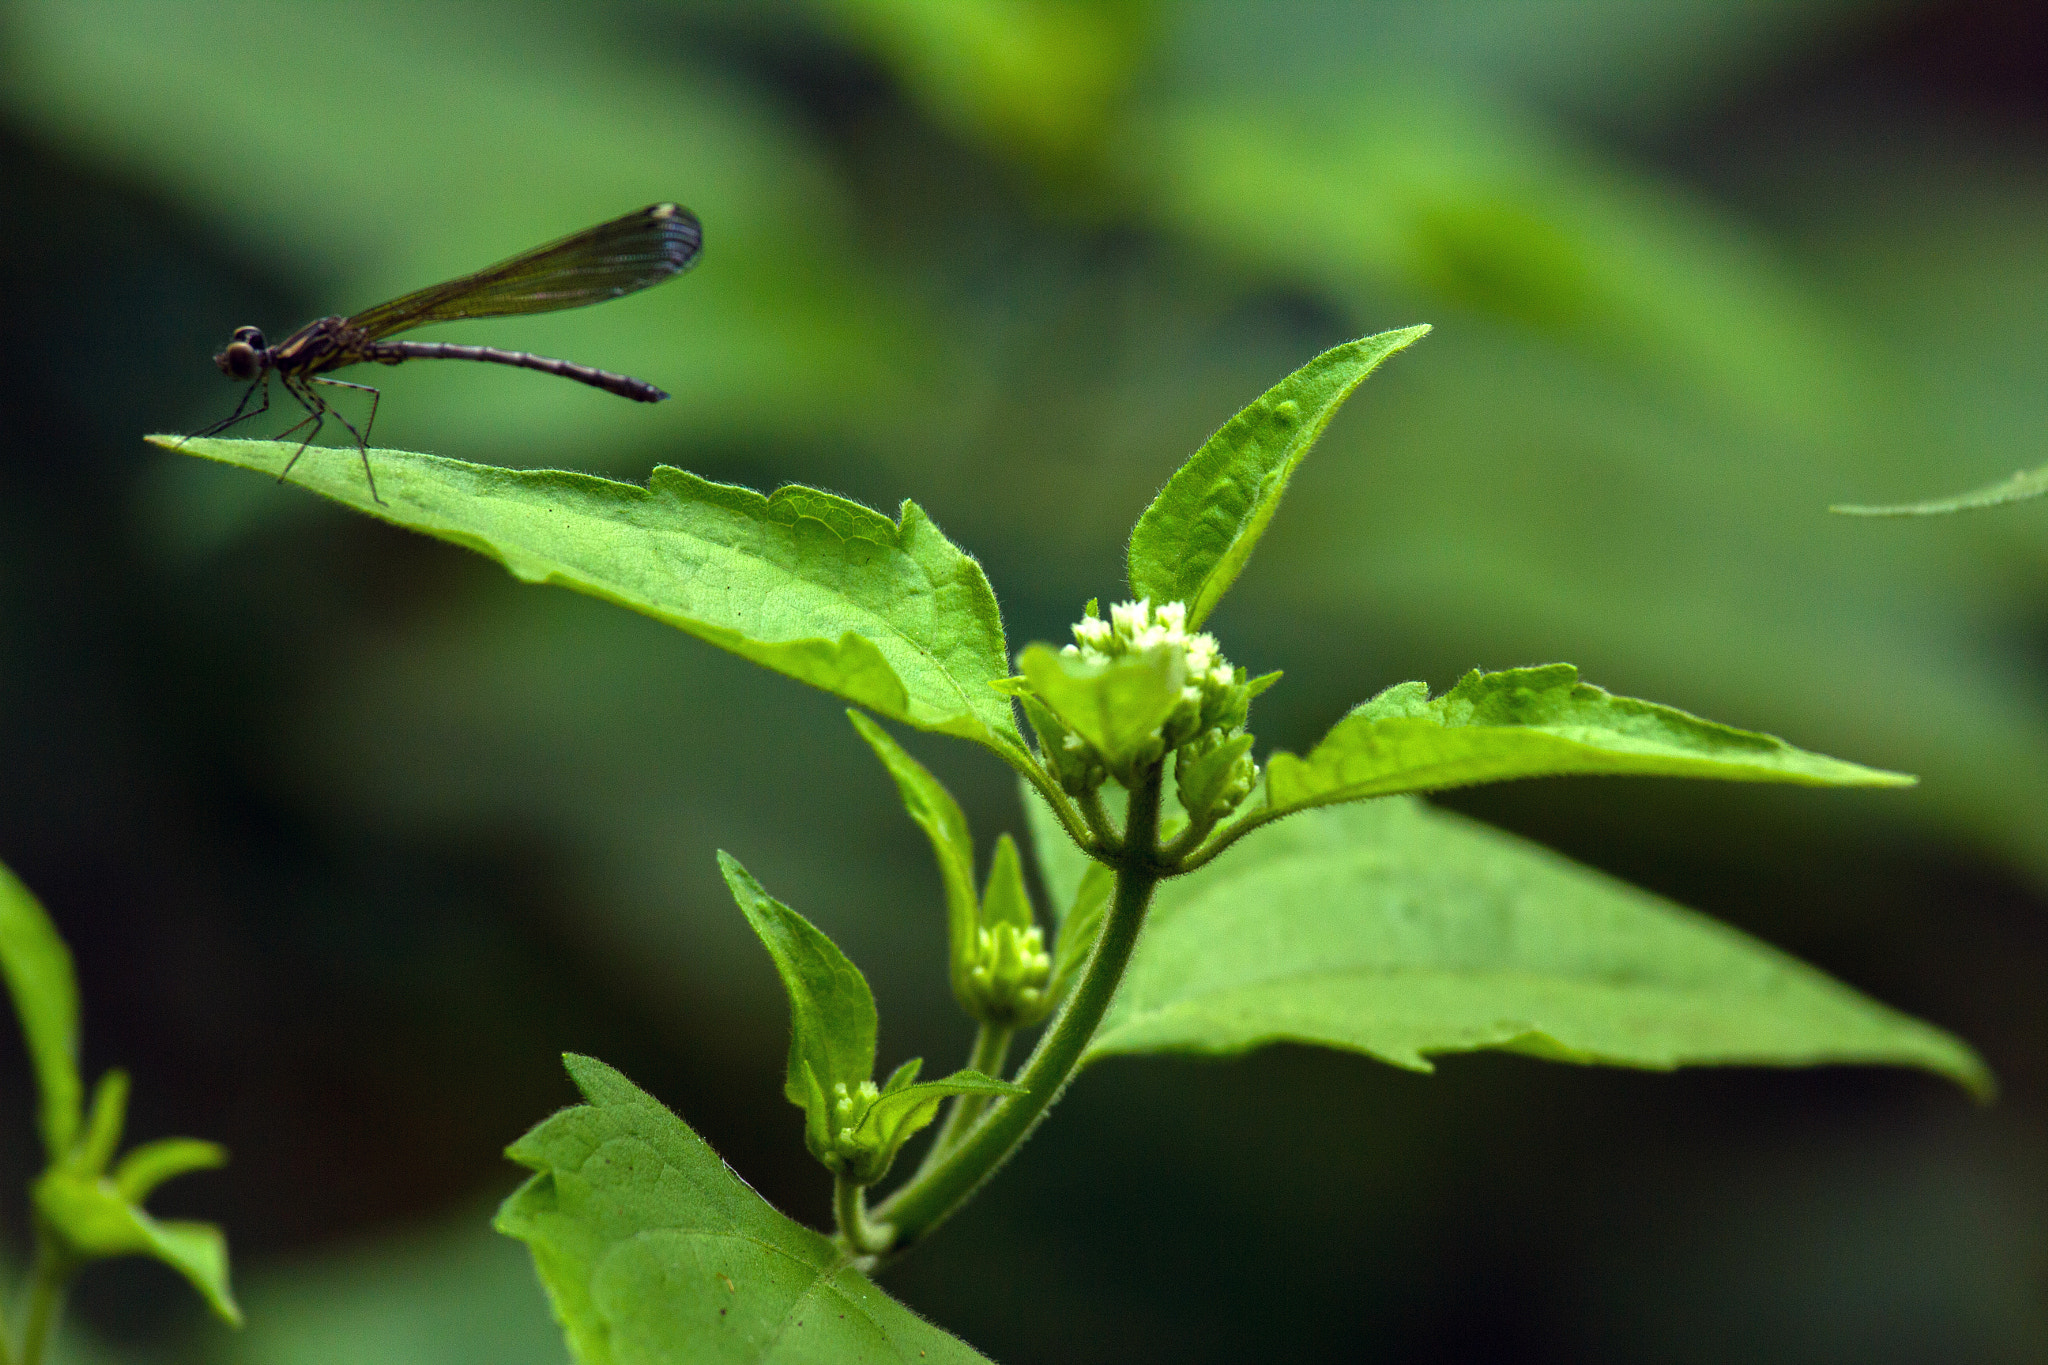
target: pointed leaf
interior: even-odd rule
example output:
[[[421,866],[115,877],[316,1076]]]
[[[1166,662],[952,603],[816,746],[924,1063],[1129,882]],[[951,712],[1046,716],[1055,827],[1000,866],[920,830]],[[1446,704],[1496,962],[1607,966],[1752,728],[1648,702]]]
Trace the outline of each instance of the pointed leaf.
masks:
[[[1190,631],[1204,621],[1241,571],[1277,509],[1293,473],[1351,392],[1388,357],[1428,334],[1427,325],[1380,333],[1335,347],[1296,370],[1227,422],[1175,473],[1137,522],[1129,548],[1129,576],[1133,593],[1157,603],[1185,602]]]
[[[980,564],[945,538],[915,504],[905,502],[898,521],[830,493],[791,485],[767,495],[657,465],[646,487],[563,471],[501,469],[398,450],[369,451],[383,503],[372,501],[354,449],[309,447],[292,471],[291,481],[372,516],[478,551],[501,562],[521,581],[560,584],[656,617],[735,654],[908,724],[972,739],[1009,753],[1021,743],[1008,703],[988,686],[1008,672],[1001,619]],[[275,475],[292,453],[286,442],[150,437],[159,446]]]
[[[1939,515],[1990,507],[2037,498],[2048,492],[2048,465],[2031,470],[2019,471],[2007,478],[1965,493],[1915,503],[1886,505],[1836,505],[1829,508],[1831,512],[1844,515],[1872,517]]]
[[[102,1174],[118,1148],[125,1125],[130,1083],[126,1073],[117,1069],[105,1073],[95,1088],[82,1133],[64,1164],[72,1170],[96,1177]]]
[[[527,1245],[575,1356],[584,1365],[627,1365],[657,1361],[774,1365],[832,1361],[899,1362],[903,1365],[969,1365],[984,1358],[890,1298],[852,1267],[828,1239],[778,1213],[742,1182],[686,1124],[616,1071],[593,1059],[570,1056],[567,1065],[588,1103],[553,1115],[508,1149],[511,1158],[537,1172],[502,1205],[494,1226]]]
[[[769,896],[737,861],[721,851],[719,863],[731,892],[773,960],[790,1001],[792,1037],[784,1092],[791,1102],[809,1110],[813,1104],[802,1070],[808,1064],[828,1099],[835,1082],[853,1087],[872,1078],[876,1046],[877,1012],[870,989],[855,965],[822,933],[800,915]]]
[[[1020,656],[1020,668],[1041,701],[1072,731],[1091,743],[1111,766],[1124,762],[1157,737],[1161,726],[1178,703],[1185,678],[1185,662],[1179,650],[1149,650],[1124,656],[1103,665],[1091,664],[1064,655],[1045,644],[1032,644]]]
[[[1007,832],[998,837],[983,898],[978,928],[991,928],[1000,924],[1011,924],[1021,931],[1035,927],[1035,915],[1023,877],[1022,865],[1014,839]]]
[[[1837,786],[1907,786],[1915,779],[1800,750],[1774,737],[1717,724],[1668,707],[1611,694],[1579,681],[1575,667],[1556,664],[1491,673],[1471,672],[1449,692],[1431,701],[1423,683],[1399,684],[1351,712],[1304,758],[1276,752],[1267,765],[1268,800],[1273,811],[1527,777],[1562,775],[1648,775]]]
[[[1941,1030],[1898,1013],[1755,939],[1518,839],[1409,798],[1314,812],[1258,831],[1207,870],[1162,884],[1131,966],[1090,1049],[1090,1056],[1158,1052],[1228,1054],[1283,1040],[1355,1050],[1400,1067],[1427,1071],[1429,1054],[1496,1048],[1564,1061],[1662,1069],[1698,1064],[1889,1064],[1923,1068],[1986,1095],[1990,1074],[1971,1048]]]
[[[856,711],[848,711],[849,718],[894,778],[907,813],[927,834],[939,869],[946,900],[951,969],[956,995],[962,989],[961,982],[977,922],[977,899],[974,884],[974,854],[971,830],[957,802],[938,779],[912,757],[873,720]]]
[[[138,1204],[164,1182],[183,1174],[224,1166],[229,1158],[226,1149],[215,1143],[189,1138],[166,1138],[140,1145],[123,1156],[110,1176],[120,1197]]]
[[[50,1170],[34,1184],[36,1210],[72,1253],[85,1260],[136,1254],[153,1257],[181,1273],[224,1320],[239,1326],[242,1318],[229,1286],[227,1251],[223,1234],[211,1224],[175,1221],[159,1222],[119,1193],[114,1181],[63,1169]]]
[[[48,1160],[61,1161],[76,1135],[82,1116],[83,1086],[77,1064],[79,1020],[78,994],[70,954],[41,905],[8,869],[0,865],[0,970],[20,1021],[36,1076],[39,1096],[38,1123]]]

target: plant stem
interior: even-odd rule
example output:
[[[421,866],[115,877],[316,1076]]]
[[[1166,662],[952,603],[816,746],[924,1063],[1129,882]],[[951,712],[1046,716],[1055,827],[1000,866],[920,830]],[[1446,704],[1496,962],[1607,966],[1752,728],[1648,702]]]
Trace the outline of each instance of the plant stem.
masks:
[[[865,1208],[864,1187],[853,1182],[842,1174],[835,1174],[834,1203],[839,1239],[857,1255],[865,1257],[874,1255],[886,1249],[894,1239],[894,1230],[886,1223],[871,1223]]]
[[[989,1096],[965,1094],[953,1097],[947,1114],[919,1170],[920,1175],[931,1167],[956,1144],[989,1103]],[[967,1068],[1000,1079],[1015,1032],[1014,1027],[984,1023],[978,1029]]]
[[[75,1268],[70,1258],[56,1249],[47,1234],[39,1233],[29,1295],[28,1313],[17,1365],[40,1365],[48,1339],[55,1326],[61,1308],[66,1287]]]
[[[1156,851],[1162,771],[1156,766],[1131,794],[1122,849],[1116,865],[1116,892],[1093,953],[1070,999],[1043,1036],[1016,1079],[1030,1093],[998,1099],[954,1146],[922,1169],[878,1206],[875,1214],[896,1226],[896,1250],[910,1246],[962,1206],[1017,1148],[1063,1090],[1080,1061],[1124,974],[1154,888],[1162,875]]]

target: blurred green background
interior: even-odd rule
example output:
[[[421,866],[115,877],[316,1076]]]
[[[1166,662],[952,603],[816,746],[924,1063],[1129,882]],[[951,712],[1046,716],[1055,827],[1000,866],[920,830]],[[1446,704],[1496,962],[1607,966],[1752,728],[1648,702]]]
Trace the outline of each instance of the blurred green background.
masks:
[[[1215,627],[1234,661],[1289,674],[1254,718],[1263,742],[1300,748],[1353,703],[1395,680],[1566,659],[1596,682],[1925,779],[1912,793],[1853,794],[1633,782],[1526,783],[1451,802],[1747,928],[1980,1046],[2006,1087],[1990,1110],[1923,1076],[1873,1071],[1606,1073],[1497,1057],[1452,1058],[1431,1078],[1284,1048],[1230,1064],[1112,1062],[1091,1073],[987,1195],[885,1285],[1001,1361],[2044,1361],[2048,1341],[2048,510],[1894,524],[1831,520],[1823,506],[1945,494],[2048,460],[2048,9],[2027,0],[1306,0],[1293,4],[952,0],[483,4],[472,0],[3,0],[0,57],[0,854],[42,897],[79,954],[90,1066],[134,1069],[136,1137],[183,1131],[227,1142],[235,1163],[157,1201],[227,1225],[251,1327],[230,1335],[154,1265],[96,1270],[77,1297],[79,1360],[516,1365],[564,1358],[521,1250],[485,1230],[491,1203],[517,1183],[501,1147],[571,1095],[556,1054],[595,1052],[668,1100],[778,1206],[822,1222],[826,1191],[779,1091],[785,1008],[712,863],[726,847],[863,964],[884,1006],[884,1059],[957,1066],[967,1040],[945,990],[937,880],[888,783],[831,700],[597,601],[520,586],[479,559],[139,441],[224,416],[236,397],[208,359],[239,323],[281,335],[666,197],[702,215],[705,258],[686,281],[600,308],[439,331],[645,376],[676,395],[654,409],[511,369],[423,365],[381,372],[380,442],[470,459],[641,477],[657,460],[758,487],[801,480],[889,508],[912,496],[989,568],[1018,647],[1121,592],[1121,537],[1160,481],[1228,414],[1327,344],[1404,323],[1437,325],[1340,415]],[[18,1252],[32,1155],[26,1065],[0,1047],[0,1218]],[[912,738],[989,839],[1019,816],[1004,772],[968,746]]]

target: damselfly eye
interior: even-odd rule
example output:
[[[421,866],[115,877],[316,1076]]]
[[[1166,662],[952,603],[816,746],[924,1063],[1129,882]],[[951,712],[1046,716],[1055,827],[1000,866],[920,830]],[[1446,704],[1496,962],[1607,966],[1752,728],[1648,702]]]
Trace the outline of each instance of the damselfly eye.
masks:
[[[223,373],[235,379],[244,380],[254,378],[260,369],[257,349],[246,341],[237,339],[215,357],[216,363]],[[255,329],[242,329],[249,332]]]
[[[232,337],[232,341],[244,343],[257,350],[265,349],[266,343],[263,335],[260,330],[253,326],[243,326],[236,329]]]

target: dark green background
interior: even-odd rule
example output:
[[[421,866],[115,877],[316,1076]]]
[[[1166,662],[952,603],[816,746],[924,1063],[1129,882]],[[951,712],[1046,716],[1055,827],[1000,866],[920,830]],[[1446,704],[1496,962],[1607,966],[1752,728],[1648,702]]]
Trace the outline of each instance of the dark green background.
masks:
[[[235,1339],[156,1266],[96,1270],[79,1293],[80,1351],[113,1359],[524,1363],[562,1358],[520,1250],[484,1231],[490,1205],[517,1180],[500,1148],[571,1094],[556,1054],[597,1053],[667,1100],[778,1206],[821,1222],[826,1193],[778,1089],[786,1020],[771,970],[715,876],[725,847],[863,964],[884,1007],[883,1057],[957,1066],[966,1038],[944,987],[938,887],[919,836],[835,703],[657,625],[231,471],[143,447],[143,432],[198,428],[234,402],[208,358],[238,323],[282,334],[664,197],[702,214],[708,246],[690,278],[597,310],[441,330],[641,375],[677,394],[655,409],[513,370],[439,364],[381,372],[380,441],[471,459],[641,476],[657,460],[759,487],[801,480],[887,507],[913,496],[990,570],[1018,647],[1120,592],[1121,538],[1158,483],[1228,414],[1327,344],[1418,320],[1437,325],[1342,413],[1214,627],[1235,662],[1289,673],[1254,717],[1262,741],[1296,748],[1386,683],[1567,658],[1593,681],[1925,779],[1910,793],[1838,793],[1633,782],[1528,783],[1451,802],[1756,932],[1978,1045],[2006,1086],[1990,1110],[1923,1076],[1875,1071],[1607,1073],[1494,1057],[1448,1059],[1433,1078],[1285,1048],[1226,1065],[1115,1061],[1090,1074],[985,1197],[885,1284],[1001,1361],[2033,1361],[2048,1358],[2048,509],[1899,524],[1831,520],[1824,505],[1954,492],[2048,460],[2048,23],[2034,3],[1518,0],[1062,5],[1049,0],[532,5],[10,0],[0,29],[0,855],[42,896],[79,955],[90,1065],[133,1068],[137,1137],[183,1131],[227,1142],[234,1166],[166,1190],[158,1206],[227,1226],[252,1327]],[[0,1210],[18,1252],[32,1158],[26,1065],[0,1048]],[[1005,774],[968,746],[912,738],[989,838],[1018,818]]]

